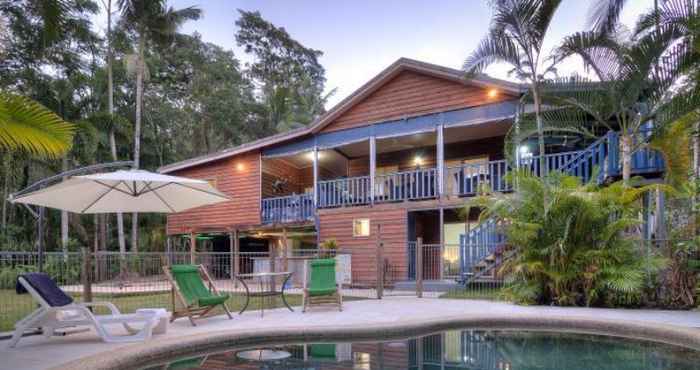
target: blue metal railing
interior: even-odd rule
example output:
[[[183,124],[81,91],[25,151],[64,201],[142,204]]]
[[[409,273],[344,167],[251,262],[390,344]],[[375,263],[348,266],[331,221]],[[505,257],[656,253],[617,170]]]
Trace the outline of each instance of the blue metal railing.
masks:
[[[266,198],[261,200],[261,217],[263,223],[287,223],[313,220],[314,217],[313,194],[295,194],[293,195],[271,198]]]
[[[374,189],[371,188],[369,175],[321,181],[317,183],[318,208],[327,208],[366,205],[372,202],[377,203],[438,198],[439,180],[437,168],[425,168],[376,176]],[[619,144],[619,134],[611,131],[582,150],[550,154],[545,155],[545,161],[548,171],[558,170],[571,175],[580,177],[584,182],[590,181],[597,168],[598,172],[596,180],[600,182],[607,178],[621,175],[621,162]],[[511,167],[505,159],[478,163],[468,163],[457,166],[444,168],[444,189],[446,195],[471,196],[478,194],[481,190],[502,192],[513,191],[513,186],[506,179]],[[265,199],[262,200],[262,219],[264,223],[283,222],[291,222],[312,219],[314,214],[313,196],[308,194]],[[632,159],[632,173],[636,175],[661,172],[664,167],[662,156],[658,152],[645,148],[635,150]],[[519,159],[519,168],[527,170],[537,176],[541,175],[539,156]],[[643,132],[643,137],[637,139],[645,140],[647,134]]]
[[[352,205],[352,206],[368,204],[370,201],[370,176],[360,176],[358,177],[353,177],[330,180],[323,181],[319,181],[317,185],[318,195],[318,208],[326,208]]]
[[[427,168],[380,175],[376,176],[374,196],[377,203],[384,202],[391,202],[407,200],[415,200],[435,198],[438,193],[438,177],[436,168]]]

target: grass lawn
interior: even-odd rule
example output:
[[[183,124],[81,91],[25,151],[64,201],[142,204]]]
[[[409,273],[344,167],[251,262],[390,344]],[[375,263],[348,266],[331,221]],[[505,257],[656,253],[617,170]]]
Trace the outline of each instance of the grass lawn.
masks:
[[[497,300],[502,300],[501,295],[501,288],[480,289],[478,288],[464,288],[462,289],[457,289],[451,290],[440,296],[439,298],[450,299],[474,299]]]
[[[0,291],[0,332],[5,331],[10,331],[14,329],[14,323],[27,315],[37,307],[29,294],[17,295],[14,290],[4,289]],[[102,295],[96,294],[93,298],[94,301],[109,301],[113,303],[124,313],[129,313],[133,312],[138,308],[143,308],[164,307],[171,311],[171,297],[170,293],[147,293],[149,294],[113,295]],[[236,313],[242,308],[245,303],[245,297],[240,294],[233,294],[226,304],[232,312]],[[291,306],[300,305],[302,299],[301,295],[288,295],[284,295]],[[250,303],[247,310],[258,310],[260,303],[260,298],[251,298]],[[274,302],[265,304],[266,309],[269,307],[282,307],[283,304],[280,298],[274,298]],[[217,308],[215,312],[223,314],[222,308]],[[101,309],[96,312],[100,314],[107,312]],[[78,300],[80,300],[80,295],[72,295]]]

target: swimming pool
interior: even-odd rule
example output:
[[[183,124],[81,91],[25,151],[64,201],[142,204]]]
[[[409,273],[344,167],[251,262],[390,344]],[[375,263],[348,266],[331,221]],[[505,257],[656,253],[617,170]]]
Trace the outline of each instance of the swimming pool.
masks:
[[[700,352],[670,345],[653,342],[595,335],[507,330],[474,330],[464,329],[446,331],[413,338],[385,341],[302,343],[235,349],[217,349],[204,354],[149,364],[141,369],[346,369],[359,370],[394,369],[455,370],[459,369],[486,370],[596,370],[662,370],[700,370]]]

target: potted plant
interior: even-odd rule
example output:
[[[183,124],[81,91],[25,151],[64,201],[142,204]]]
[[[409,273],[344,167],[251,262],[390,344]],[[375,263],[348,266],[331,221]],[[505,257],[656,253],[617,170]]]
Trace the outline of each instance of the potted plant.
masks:
[[[319,251],[319,258],[333,258],[335,255],[338,248],[336,239],[328,239],[321,243]]]

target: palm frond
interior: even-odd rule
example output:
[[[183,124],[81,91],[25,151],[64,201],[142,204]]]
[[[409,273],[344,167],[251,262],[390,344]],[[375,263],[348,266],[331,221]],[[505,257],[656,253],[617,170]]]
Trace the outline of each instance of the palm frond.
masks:
[[[52,158],[60,157],[65,152],[70,149],[75,130],[75,126],[63,120],[57,115],[42,105],[26,97],[8,93],[0,93],[0,148],[13,151],[17,150],[28,152],[39,157]]]
[[[560,44],[553,52],[556,59],[559,61],[572,56],[577,56],[582,59],[585,67],[591,70],[595,73],[599,80],[603,81],[614,80],[618,74],[621,64],[622,47],[616,39],[607,34],[600,34],[593,32],[578,32],[564,38]]]
[[[516,69],[520,69],[520,52],[518,47],[513,40],[505,35],[496,33],[490,33],[487,37],[483,39],[471,55],[465,61],[463,65],[463,70],[468,74],[481,73],[485,68],[494,63],[501,62],[512,64]]]
[[[614,31],[627,0],[597,0],[591,10],[588,23],[595,33],[608,33]]]

